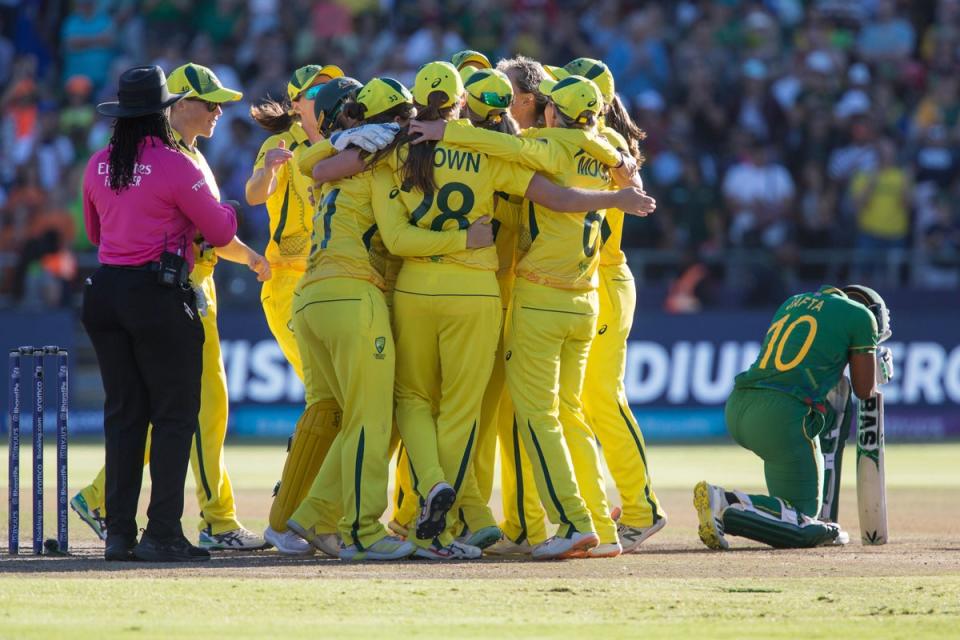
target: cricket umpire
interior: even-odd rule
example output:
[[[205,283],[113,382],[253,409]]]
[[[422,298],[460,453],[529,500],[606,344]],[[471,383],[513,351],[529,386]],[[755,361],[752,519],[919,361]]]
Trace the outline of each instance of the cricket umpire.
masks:
[[[192,242],[198,231],[212,246],[226,245],[235,235],[237,224],[234,210],[215,199],[200,170],[178,150],[168,121],[169,107],[184,95],[169,93],[163,71],[155,66],[129,68],[119,79],[118,101],[99,104],[97,112],[116,119],[110,144],[90,157],[83,180],[84,219],[88,238],[97,247],[101,267],[85,282],[82,321],[96,352],[105,391],[104,413],[107,525],[105,560],[186,561],[209,559],[209,553],[190,544],[182,533],[184,486],[192,439],[198,425],[202,355],[204,337],[195,294],[187,279],[193,262]],[[153,424],[150,464],[152,488],[145,531],[138,545],[136,515],[141,483],[147,427]]]

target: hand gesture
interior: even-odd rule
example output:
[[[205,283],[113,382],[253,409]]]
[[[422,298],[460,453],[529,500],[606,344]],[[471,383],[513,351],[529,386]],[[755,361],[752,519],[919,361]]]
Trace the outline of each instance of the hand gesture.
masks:
[[[265,153],[264,160],[264,167],[271,172],[275,171],[293,157],[293,153],[285,147],[285,141],[281,139],[279,143],[278,147],[269,150]]]

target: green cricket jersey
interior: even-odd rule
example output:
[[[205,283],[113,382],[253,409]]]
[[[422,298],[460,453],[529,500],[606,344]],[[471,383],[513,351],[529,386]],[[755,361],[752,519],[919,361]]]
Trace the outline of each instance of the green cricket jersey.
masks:
[[[735,380],[735,389],[762,388],[783,391],[805,402],[822,402],[828,392],[836,385],[846,366],[850,353],[875,353],[879,333],[874,316],[865,306],[846,297],[842,292],[832,287],[823,287],[820,291],[795,295],[786,300],[777,311],[769,328],[757,359],[748,370],[738,375]]]

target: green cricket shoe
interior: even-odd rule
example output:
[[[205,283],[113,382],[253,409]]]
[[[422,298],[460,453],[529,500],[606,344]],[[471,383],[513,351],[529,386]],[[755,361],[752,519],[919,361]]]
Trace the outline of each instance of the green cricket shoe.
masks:
[[[90,527],[98,538],[105,541],[107,538],[107,531],[105,518],[101,516],[99,509],[90,509],[87,502],[80,492],[71,499],[70,504],[71,509],[80,517],[82,521]]]
[[[480,529],[470,534],[465,540],[460,540],[468,545],[478,547],[481,549],[485,549],[498,542],[504,534],[498,526],[488,526]]]
[[[356,544],[341,546],[339,553],[340,559],[346,561],[391,561],[405,559],[412,555],[416,549],[413,543],[398,537],[387,535],[361,551]]]

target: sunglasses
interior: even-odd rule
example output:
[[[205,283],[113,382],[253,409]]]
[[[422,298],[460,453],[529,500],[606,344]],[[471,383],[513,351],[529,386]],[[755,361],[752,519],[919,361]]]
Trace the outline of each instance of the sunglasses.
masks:
[[[306,89],[301,95],[309,100],[314,100],[319,92],[324,86],[323,84],[319,84]]]
[[[504,95],[497,94],[496,92],[486,91],[481,93],[478,99],[483,103],[491,107],[508,108],[512,100],[512,95],[508,94]]]
[[[200,103],[204,104],[207,111],[211,113],[215,112],[220,105],[220,103],[212,102],[208,101],[198,98],[186,98],[186,100],[193,102]]]

